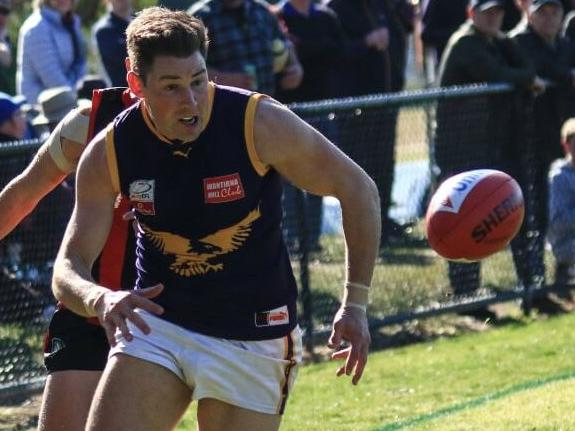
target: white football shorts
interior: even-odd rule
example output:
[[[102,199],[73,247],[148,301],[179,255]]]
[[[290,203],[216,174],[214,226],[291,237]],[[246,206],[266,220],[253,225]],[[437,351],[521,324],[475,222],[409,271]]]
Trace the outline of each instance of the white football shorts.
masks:
[[[298,325],[286,337],[257,341],[244,341],[224,339],[203,335],[166,321],[142,310],[135,310],[149,325],[151,331],[148,335],[144,334],[128,320],[128,326],[133,336],[132,342],[126,341],[118,330],[116,334],[117,345],[111,348],[109,356],[121,353],[160,365],[170,370],[182,380],[193,392],[192,399],[212,398],[247,409],[268,414],[283,414],[287,399],[295,380],[298,368],[302,358],[302,342],[301,331]]]

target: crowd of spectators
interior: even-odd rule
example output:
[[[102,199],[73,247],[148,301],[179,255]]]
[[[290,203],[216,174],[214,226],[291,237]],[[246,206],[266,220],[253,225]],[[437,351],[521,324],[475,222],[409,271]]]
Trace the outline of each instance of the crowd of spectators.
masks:
[[[158,3],[171,8],[185,9],[202,19],[209,29],[210,47],[207,63],[210,78],[217,83],[267,93],[285,104],[401,91],[405,88],[408,54],[415,54],[430,87],[489,82],[508,82],[520,90],[511,98],[478,97],[438,103],[434,150],[439,180],[471,168],[496,168],[506,170],[518,179],[529,200],[548,202],[548,175],[552,161],[562,155],[560,130],[564,121],[575,115],[575,97],[570,94],[575,84],[575,1],[567,0],[294,0],[273,1],[255,0],[163,0]],[[18,123],[27,111],[29,122],[22,137],[42,137],[38,128],[43,95],[55,103],[55,95],[74,105],[79,95],[88,98],[92,88],[126,85],[125,70],[126,44],[124,32],[133,15],[132,0],[104,0],[105,10],[92,27],[92,44],[85,43],[74,0],[36,0],[33,11],[20,28],[16,50],[6,31],[12,8],[9,0],[0,0],[0,92],[0,134],[9,136],[4,127],[22,128]],[[370,118],[368,113],[340,118],[336,126],[328,121],[314,124],[369,173],[379,187],[381,202],[383,247],[407,234],[403,226],[389,217],[395,162],[396,126],[400,107],[387,107]],[[512,246],[518,282],[533,287],[545,283],[544,246],[549,219],[547,205],[527,205],[528,224],[522,230]],[[303,206],[298,203],[296,189],[286,183],[284,205],[287,216],[286,238],[293,248],[302,227],[288,224],[303,210],[307,211],[307,248],[318,251],[323,201],[314,195],[303,194]],[[450,263],[448,273],[455,293],[474,293],[480,285],[478,264]],[[530,108],[530,127],[513,130],[502,125],[526,123],[525,105]],[[95,65],[88,66],[88,49],[92,50]],[[386,127],[366,127],[372,122]],[[409,51],[410,35],[415,42]]]
[[[548,179],[551,162],[562,155],[560,133],[563,122],[573,115],[573,92],[575,72],[575,48],[571,40],[561,34],[566,6],[559,0],[528,0],[516,1],[516,10],[520,12],[512,22],[505,22],[507,3],[503,0],[472,0],[469,9],[470,19],[464,22],[450,38],[442,55],[438,73],[440,86],[462,85],[476,83],[510,83],[518,90],[510,97],[480,97],[441,101],[438,105],[435,154],[440,180],[468,169],[487,168],[503,169],[519,181],[526,199],[526,221],[511,245],[519,285],[537,289],[545,284],[545,242],[548,225]],[[473,294],[480,288],[480,263],[449,262],[449,278],[455,294]],[[541,311],[550,312],[573,308],[573,303],[568,304],[558,299],[554,293],[534,299],[533,305]],[[474,313],[489,317],[489,310],[475,310]],[[505,25],[512,29],[507,33]]]

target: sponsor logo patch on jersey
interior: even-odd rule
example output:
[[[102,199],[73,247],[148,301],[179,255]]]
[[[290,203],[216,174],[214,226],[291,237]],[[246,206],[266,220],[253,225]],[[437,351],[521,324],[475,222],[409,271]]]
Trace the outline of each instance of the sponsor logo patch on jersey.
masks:
[[[288,309],[286,305],[269,311],[259,312],[255,313],[255,327],[261,327],[274,326],[288,324],[289,322],[289,313]]]
[[[222,203],[234,201],[244,198],[245,194],[239,173],[234,173],[232,174],[216,177],[205,178],[203,181],[205,203],[212,204]]]
[[[133,208],[142,214],[147,215],[155,215],[154,196],[155,180],[136,180],[129,185],[129,198]]]

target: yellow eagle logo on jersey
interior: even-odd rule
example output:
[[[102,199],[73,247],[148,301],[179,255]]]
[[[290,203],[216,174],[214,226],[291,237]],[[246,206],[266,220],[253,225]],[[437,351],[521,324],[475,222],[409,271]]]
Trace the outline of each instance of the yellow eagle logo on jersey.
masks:
[[[238,250],[250,235],[253,222],[261,216],[260,209],[256,208],[248,213],[246,217],[236,224],[219,230],[196,241],[169,232],[155,231],[143,224],[139,224],[139,231],[149,239],[155,247],[159,249],[163,254],[174,255],[175,260],[170,266],[170,270],[181,276],[188,277],[205,274],[210,271],[219,271],[223,269],[223,263],[210,262],[213,258]]]

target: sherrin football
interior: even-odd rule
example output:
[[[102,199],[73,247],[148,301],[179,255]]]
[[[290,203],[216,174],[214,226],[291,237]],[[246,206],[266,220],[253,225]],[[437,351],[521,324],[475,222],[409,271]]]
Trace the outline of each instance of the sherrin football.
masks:
[[[440,256],[450,260],[477,261],[487,257],[505,248],[520,229],[524,216],[524,202],[521,188],[511,176],[498,170],[482,169],[464,172],[448,178],[441,184],[433,195],[427,210],[425,222],[427,238],[430,245]]]

